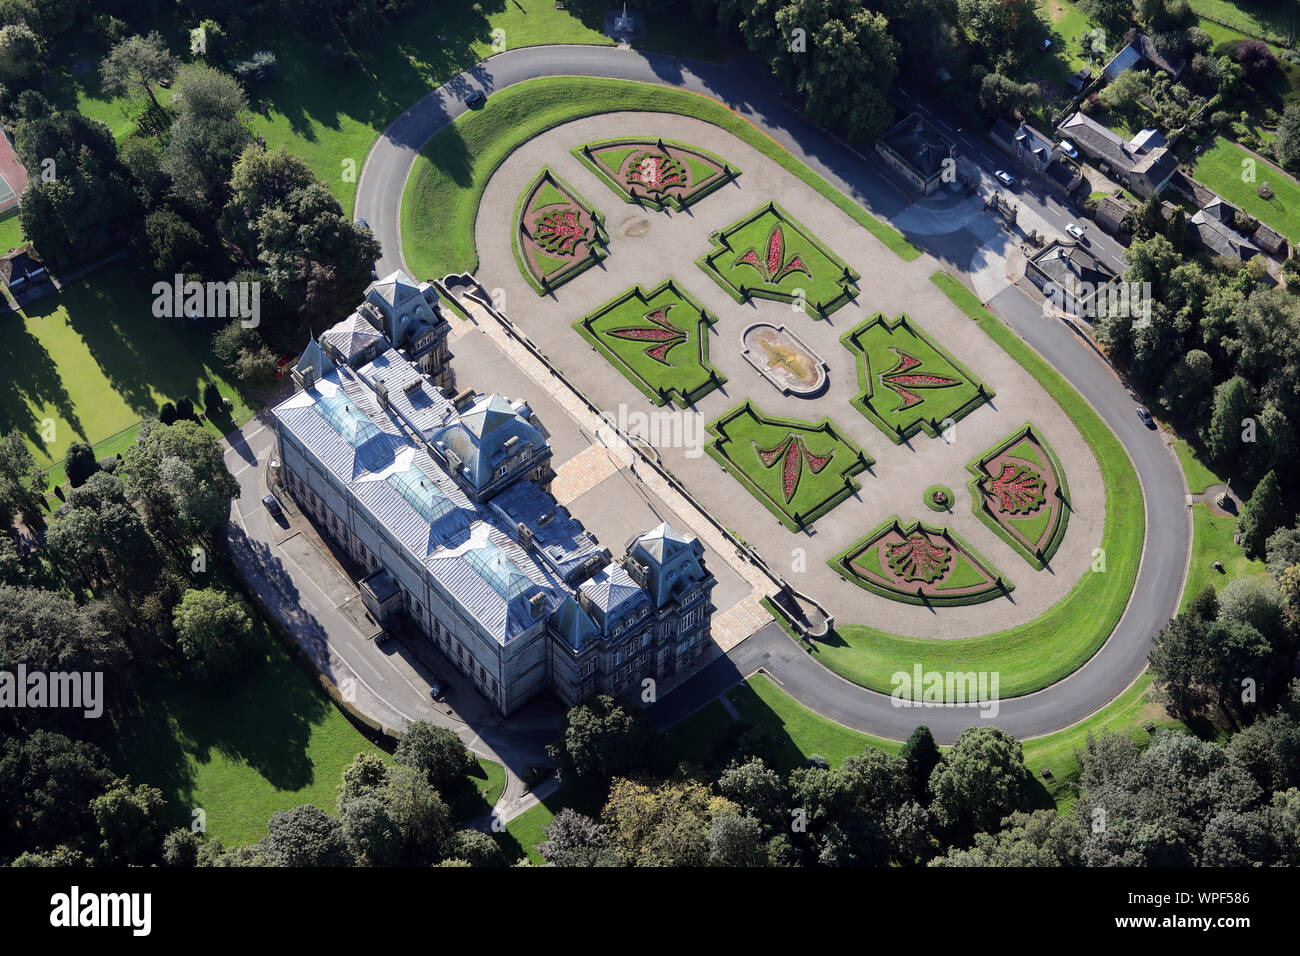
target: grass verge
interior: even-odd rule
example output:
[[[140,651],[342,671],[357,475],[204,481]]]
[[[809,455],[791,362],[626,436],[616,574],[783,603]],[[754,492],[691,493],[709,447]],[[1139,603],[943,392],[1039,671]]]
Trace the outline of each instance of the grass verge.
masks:
[[[1033,376],[1066,413],[1088,443],[1098,463],[1106,490],[1106,514],[1101,546],[1106,553],[1106,572],[1087,574],[1058,604],[1031,622],[980,637],[939,641],[898,635],[863,625],[845,625],[814,649],[819,661],[845,678],[883,693],[891,692],[890,674],[910,670],[916,661],[933,670],[999,671],[1003,697],[1025,695],[1061,680],[1089,660],[1115,628],[1131,595],[1141,554],[1145,525],[1144,506],[1137,476],[1125,450],[1091,407],[1052,367],[982,306],[977,297],[949,275],[940,271],[931,279],[974,321]]]
[[[475,222],[482,193],[493,173],[512,151],[542,133],[565,122],[609,112],[634,110],[683,114],[709,122],[745,141],[827,198],[907,262],[921,254],[899,233],[841,194],[764,133],[720,103],[699,94],[642,82],[579,77],[554,77],[521,82],[493,95],[482,110],[467,112],[432,138],[417,157],[403,192],[401,218],[404,258],[415,276],[431,277],[476,269]]]

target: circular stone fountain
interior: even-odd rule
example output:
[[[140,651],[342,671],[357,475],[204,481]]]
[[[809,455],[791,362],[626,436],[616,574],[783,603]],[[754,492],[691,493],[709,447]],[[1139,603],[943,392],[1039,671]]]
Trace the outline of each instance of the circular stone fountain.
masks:
[[[813,397],[824,389],[828,380],[826,363],[784,326],[776,326],[766,323],[757,323],[748,327],[742,335],[742,356],[766,379],[784,394],[800,397]]]

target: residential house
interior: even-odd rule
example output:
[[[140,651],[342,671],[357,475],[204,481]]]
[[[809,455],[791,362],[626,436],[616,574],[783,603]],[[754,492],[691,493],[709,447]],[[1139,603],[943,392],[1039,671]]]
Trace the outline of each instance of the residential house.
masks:
[[[877,140],[876,152],[916,190],[923,195],[928,195],[938,189],[944,181],[945,172],[950,170],[950,180],[955,182],[956,166],[956,145],[917,114],[911,113]]]
[[[1081,112],[1076,112],[1058,128],[1063,138],[1068,139],[1097,162],[1101,171],[1114,177],[1140,197],[1145,198],[1163,190],[1177,169],[1177,162],[1166,145],[1151,146],[1153,139],[1140,132],[1133,142],[1128,142],[1108,128]]]

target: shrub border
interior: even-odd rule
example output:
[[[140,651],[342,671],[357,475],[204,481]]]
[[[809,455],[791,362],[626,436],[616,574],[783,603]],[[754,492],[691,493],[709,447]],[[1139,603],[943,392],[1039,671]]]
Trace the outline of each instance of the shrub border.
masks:
[[[763,414],[751,400],[747,399],[734,408],[715,419],[706,426],[707,432],[716,437],[705,445],[705,449],[726,471],[734,476],[791,531],[798,532],[809,527],[861,487],[855,476],[875,463],[858,445],[840,431],[828,417],[812,422],[770,417]],[[728,423],[746,413],[750,414],[764,424],[810,431],[823,431],[834,440],[857,452],[857,458],[839,473],[844,483],[842,488],[819,503],[807,514],[797,516],[785,510],[784,506],[767,495],[749,475],[740,463],[729,458],[720,447],[726,437],[725,427]]]
[[[659,211],[671,208],[680,212],[685,210],[740,176],[742,171],[735,168],[718,156],[691,144],[660,138],[654,140],[631,137],[621,137],[594,141],[572,148],[571,153],[628,204],[646,207]],[[662,201],[649,196],[639,197],[634,195],[607,170],[593,155],[594,150],[616,146],[657,144],[660,148],[670,147],[702,157],[716,164],[719,168],[719,173],[714,179],[680,198],[668,193]]]
[[[545,296],[608,257],[608,236],[599,213],[584,197],[553,172],[547,164],[541,170],[522,192],[516,203],[513,215],[512,248],[518,266],[528,284],[540,295]],[[526,252],[522,247],[521,233],[523,224],[522,218],[527,202],[547,179],[591,216],[595,233],[588,245],[587,255],[582,259],[560,270],[556,279],[535,276],[529,267]]]
[[[891,332],[901,326],[922,340],[977,388],[977,394],[947,416],[956,422],[994,397],[997,393],[988,387],[976,376],[903,312],[891,322],[879,311],[839,337],[841,344],[854,355],[860,393],[852,399],[852,404],[870,420],[898,446],[922,431],[932,438],[940,436],[939,420],[931,417],[928,421],[920,415],[910,423],[895,430],[870,405],[866,399],[875,395],[865,348],[858,344],[857,338],[873,325],[880,324]]]
[[[1009,436],[967,463],[966,468],[974,476],[967,482],[972,498],[972,509],[982,522],[1016,550],[1035,570],[1042,570],[1056,553],[1064,537],[1072,508],[1068,485],[1063,467],[1057,455],[1038,430],[1027,422]],[[1029,549],[1010,532],[988,508],[979,487],[984,478],[991,477],[985,469],[988,460],[1002,453],[1027,437],[1046,452],[1056,480],[1057,494],[1062,503],[1053,529],[1046,545],[1039,553]]]
[[[573,323],[572,327],[648,398],[659,406],[673,400],[680,408],[686,408],[728,380],[709,361],[709,331],[719,321],[717,316],[709,312],[670,276],[652,290],[646,291],[638,284],[609,300]],[[698,353],[697,358],[700,364],[710,375],[710,379],[693,391],[686,392],[673,388],[658,390],[645,380],[589,327],[589,323],[633,298],[638,298],[644,304],[666,291],[672,292],[684,303],[692,307],[696,313]]]

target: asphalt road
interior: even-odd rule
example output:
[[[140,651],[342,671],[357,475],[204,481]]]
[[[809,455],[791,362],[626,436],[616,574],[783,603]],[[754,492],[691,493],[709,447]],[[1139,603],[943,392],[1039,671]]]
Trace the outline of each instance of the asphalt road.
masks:
[[[844,724],[880,736],[902,739],[919,723],[928,724],[941,742],[950,742],[962,728],[988,721],[1022,738],[1050,733],[1087,717],[1126,689],[1143,669],[1152,637],[1176,610],[1188,561],[1190,522],[1181,470],[1158,433],[1140,425],[1132,396],[1104,362],[1059,321],[1043,318],[1042,307],[1011,286],[988,304],[996,314],[1059,370],[1095,408],[1129,451],[1142,485],[1147,509],[1146,548],[1132,600],[1118,627],[1100,651],[1072,676],[1035,694],[1002,701],[995,719],[972,708],[900,708],[887,696],[866,691],[825,669],[773,624],[754,635],[655,706],[655,720],[670,724],[761,667],[801,703]],[[525,80],[556,75],[586,75],[647,81],[708,94],[744,116],[846,194],[886,220],[906,207],[906,201],[855,152],[787,108],[773,79],[746,60],[717,65],[611,48],[550,46],[515,50],[493,56],[431,92],[401,115],[377,141],[365,163],[358,188],[356,215],[367,220],[384,247],[379,274],[401,267],[400,198],[416,154],[423,144],[466,109],[462,99],[472,88],[490,93]],[[1033,202],[1042,216],[1060,227],[1074,219],[1069,209],[1032,186],[1021,186],[1016,199]],[[1009,161],[979,140],[961,132],[964,155],[995,170]],[[1099,252],[1115,261],[1119,248],[1108,237],[1095,237]]]

